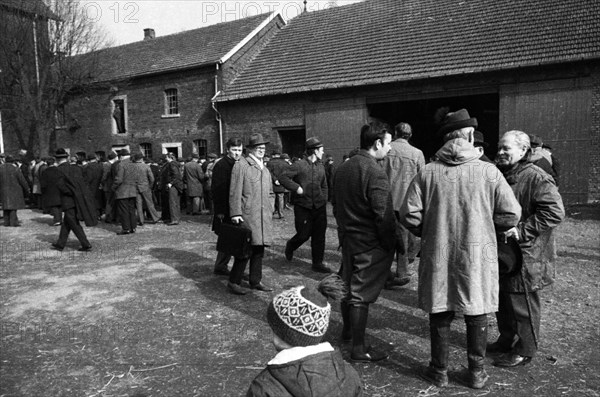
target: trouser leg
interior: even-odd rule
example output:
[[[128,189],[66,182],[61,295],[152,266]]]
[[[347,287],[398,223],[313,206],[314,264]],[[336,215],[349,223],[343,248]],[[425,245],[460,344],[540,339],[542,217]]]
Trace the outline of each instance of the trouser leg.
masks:
[[[293,251],[297,249],[305,242],[309,239],[311,235],[312,225],[312,218],[309,209],[304,208],[298,205],[294,205],[294,220],[296,233],[287,243],[288,247]]]
[[[53,223],[60,223],[62,219],[61,218],[62,214],[61,207],[59,206],[52,206],[54,207],[50,207],[50,212],[53,217]]]
[[[157,222],[160,218],[160,216],[157,211],[154,205],[154,201],[153,200],[151,191],[146,191],[141,194],[144,201],[146,205],[146,207],[150,215],[153,222]]]
[[[180,222],[181,215],[180,210],[180,196],[178,190],[174,187],[169,188],[169,210],[171,217],[171,222],[177,223]]]
[[[511,299],[511,294],[507,292],[501,291],[499,293],[499,308],[496,314],[498,329],[500,334],[497,342],[500,347],[507,350],[512,348],[517,337],[516,321],[515,321]]]
[[[327,224],[326,204],[320,208],[312,210],[313,215],[311,241],[312,261],[313,265],[320,265],[323,263],[325,248],[325,243]]]
[[[161,193],[161,202],[162,212],[161,217],[164,222],[169,222],[171,221],[171,217],[169,199],[169,190],[162,190]]]
[[[137,217],[140,224],[143,224],[145,221],[143,206],[143,199],[142,194],[138,192],[136,196],[136,207]]]
[[[9,210],[3,210],[3,222],[4,226],[10,226],[10,215],[11,211]]]
[[[244,271],[249,260],[249,257],[245,258],[239,258],[235,257],[234,262],[232,268],[230,272],[229,280],[231,283],[239,285],[241,283]]]
[[[127,199],[117,199],[116,202],[118,216],[122,227],[122,230],[126,231],[130,231],[135,227],[130,224],[130,217],[128,212],[129,208],[128,201]]]
[[[91,245],[88,240],[86,236],[85,232],[78,219],[77,218],[77,213],[75,208],[69,210],[69,227],[73,232],[80,243],[82,247],[90,247]]]
[[[442,371],[447,371],[449,352],[449,338],[450,326],[455,314],[453,311],[447,311],[449,312],[435,313],[430,313],[429,317],[430,319],[431,356],[430,366]]]
[[[261,282],[262,278],[262,262],[264,254],[264,246],[252,246],[252,251],[250,259],[249,278],[249,282],[251,286],[257,285]]]
[[[71,229],[71,225],[72,221],[71,222],[72,213],[73,209],[64,210],[63,220],[62,221],[58,239],[56,245],[62,248],[66,245]]]
[[[228,255],[222,252],[218,251],[214,267],[215,272],[216,271],[224,271],[228,270],[228,264],[231,258],[231,255]]]
[[[534,357],[537,351],[534,334],[539,339],[541,304],[538,290],[535,292],[528,292],[531,311],[531,318],[529,311],[525,294],[510,294],[513,310],[514,318],[518,338],[513,348],[513,352],[521,356]]]

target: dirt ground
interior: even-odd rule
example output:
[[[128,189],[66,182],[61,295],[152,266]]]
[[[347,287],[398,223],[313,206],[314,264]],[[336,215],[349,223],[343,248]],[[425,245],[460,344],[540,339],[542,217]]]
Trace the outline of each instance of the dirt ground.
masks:
[[[86,230],[95,250],[82,254],[73,235],[62,254],[47,248],[57,238],[58,228],[51,226],[51,218],[36,211],[18,211],[24,225],[19,228],[0,227],[0,396],[243,396],[250,382],[275,354],[264,313],[273,293],[256,292],[239,298],[226,292],[226,278],[212,275],[216,238],[210,231],[209,215],[187,216],[179,226],[145,225],[135,235],[115,236],[116,226],[103,224]],[[600,396],[600,219],[597,208],[577,210],[559,228],[556,284],[544,291],[540,353],[530,365],[516,369],[501,369],[489,366],[490,381],[484,389],[476,391],[459,384],[454,378],[466,365],[464,321],[454,321],[451,337],[450,387],[440,390],[417,378],[417,370],[429,361],[428,315],[416,308],[416,279],[406,287],[384,292],[371,310],[367,336],[374,345],[393,349],[390,359],[379,364],[354,364],[364,380],[365,396]],[[293,232],[293,214],[288,211],[284,220],[276,220],[276,245],[268,249],[264,263],[263,280],[279,290],[295,285],[315,283],[323,276],[310,271],[310,246],[301,247],[292,263],[284,261],[283,246]],[[337,268],[340,256],[336,249],[335,221],[330,215],[326,261]],[[335,309],[326,339],[336,346],[341,327],[340,308]],[[494,317],[490,316],[490,342],[497,336]]]

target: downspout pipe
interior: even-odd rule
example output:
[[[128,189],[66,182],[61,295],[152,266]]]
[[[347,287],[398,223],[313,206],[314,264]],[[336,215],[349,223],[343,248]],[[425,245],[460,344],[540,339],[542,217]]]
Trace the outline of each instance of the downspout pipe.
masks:
[[[224,153],[223,134],[222,117],[216,106],[216,99],[221,93],[218,88],[218,76],[220,67],[218,62],[216,65],[215,82],[215,95],[211,99],[212,108],[215,112],[215,117],[218,123],[219,133],[219,143],[220,153]]]

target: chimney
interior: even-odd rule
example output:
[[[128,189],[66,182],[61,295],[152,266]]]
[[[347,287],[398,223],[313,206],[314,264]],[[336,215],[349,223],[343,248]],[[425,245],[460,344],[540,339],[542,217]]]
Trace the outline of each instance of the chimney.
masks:
[[[155,30],[151,28],[148,28],[144,29],[144,40],[148,40],[156,38],[155,37]]]

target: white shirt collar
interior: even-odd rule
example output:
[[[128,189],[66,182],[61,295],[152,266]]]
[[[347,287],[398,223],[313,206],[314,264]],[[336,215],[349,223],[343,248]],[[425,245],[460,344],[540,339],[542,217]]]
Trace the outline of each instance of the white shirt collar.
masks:
[[[305,357],[323,352],[334,351],[334,349],[329,342],[324,342],[317,345],[304,346],[300,346],[287,349],[281,351],[266,365],[280,365],[284,364],[301,359]]]
[[[259,165],[260,169],[262,169],[264,165],[262,160],[260,159],[259,159],[251,153],[249,153],[249,157],[250,157]]]

